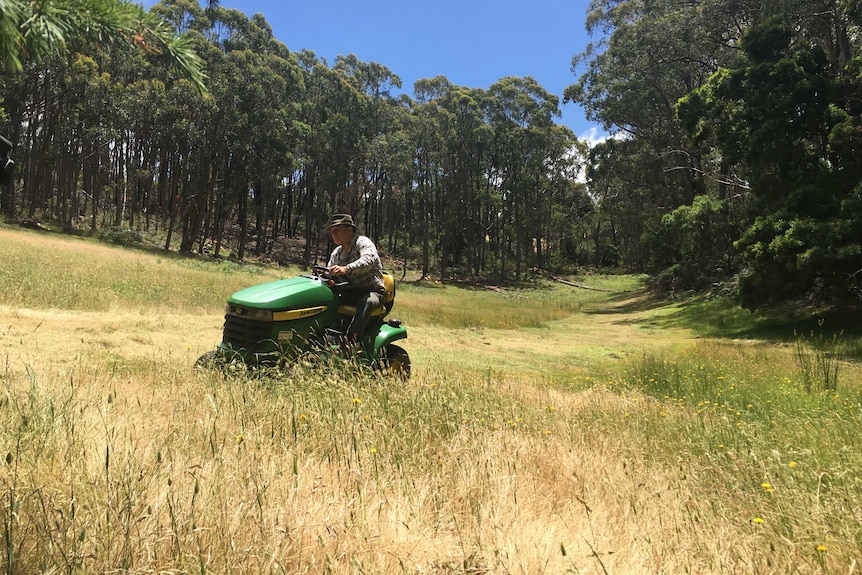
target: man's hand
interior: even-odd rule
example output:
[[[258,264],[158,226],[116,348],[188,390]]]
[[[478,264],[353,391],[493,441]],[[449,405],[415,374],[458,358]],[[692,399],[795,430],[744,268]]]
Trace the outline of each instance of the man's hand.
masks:
[[[347,266],[342,266],[337,265],[329,267],[330,274],[334,277],[342,276],[348,273]]]

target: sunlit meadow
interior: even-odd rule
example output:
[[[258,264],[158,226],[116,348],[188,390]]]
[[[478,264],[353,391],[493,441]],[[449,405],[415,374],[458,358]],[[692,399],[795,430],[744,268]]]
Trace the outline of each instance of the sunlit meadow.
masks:
[[[280,370],[200,370],[192,363],[220,340],[223,302],[234,290],[301,270],[201,261],[0,226],[0,512],[3,534],[0,567],[8,573],[398,573],[479,574],[854,573],[862,560],[862,470],[859,368],[840,357],[840,347],[819,348],[789,333],[785,341],[698,336],[683,303],[661,304],[644,299],[640,277],[578,277],[589,290],[540,281],[516,288],[481,289],[416,281],[410,274],[400,285],[394,314],[408,326],[413,376],[407,384],[383,378],[346,363],[329,364],[310,356]],[[837,386],[804,369],[826,362]]]

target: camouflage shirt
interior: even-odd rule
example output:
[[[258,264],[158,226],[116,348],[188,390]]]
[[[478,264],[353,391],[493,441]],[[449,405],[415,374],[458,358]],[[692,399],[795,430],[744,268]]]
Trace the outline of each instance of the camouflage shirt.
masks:
[[[367,237],[355,234],[349,250],[345,251],[340,245],[334,249],[329,259],[328,266],[338,265],[347,267],[347,275],[352,288],[383,293],[384,289],[382,271],[382,265],[376,248],[373,242]]]

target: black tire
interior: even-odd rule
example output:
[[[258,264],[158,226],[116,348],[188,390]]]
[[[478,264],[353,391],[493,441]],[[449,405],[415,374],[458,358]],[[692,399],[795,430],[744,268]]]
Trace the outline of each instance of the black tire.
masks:
[[[409,355],[404,349],[397,345],[389,344],[381,349],[378,364],[381,371],[386,375],[399,378],[404,381],[409,380],[411,369],[411,365]]]

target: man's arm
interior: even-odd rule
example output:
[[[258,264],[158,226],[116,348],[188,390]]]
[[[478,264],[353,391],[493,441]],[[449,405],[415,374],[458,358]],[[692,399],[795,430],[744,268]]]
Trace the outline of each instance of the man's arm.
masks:
[[[379,261],[379,256],[373,241],[363,236],[358,238],[355,246],[359,253],[359,258],[346,265],[347,272],[351,272],[372,267]]]

